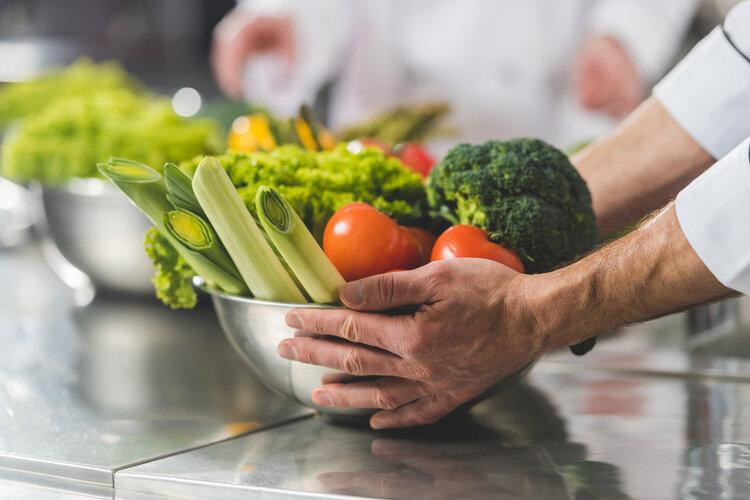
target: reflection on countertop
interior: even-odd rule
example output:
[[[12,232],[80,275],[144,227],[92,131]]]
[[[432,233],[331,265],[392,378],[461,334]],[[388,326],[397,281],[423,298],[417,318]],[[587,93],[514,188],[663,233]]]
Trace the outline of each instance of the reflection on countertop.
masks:
[[[540,363],[528,382],[478,405],[472,412],[428,428],[377,433],[363,427],[336,424],[324,418],[307,419],[118,472],[116,479],[116,498],[134,499],[143,494],[167,498],[185,496],[234,499],[263,494],[263,498],[287,498],[291,495],[333,497],[338,495],[417,500],[421,499],[478,498],[591,499],[748,498],[750,494],[750,426],[745,424],[750,408],[750,386],[743,383],[610,373],[594,370],[560,371],[557,364]]]
[[[0,253],[0,282],[5,285],[0,292],[0,338],[2,342],[0,361],[0,466],[56,476],[71,480],[112,486],[115,469],[210,443],[310,413],[272,393],[257,383],[225,340],[210,306],[192,311],[172,312],[152,299],[99,296],[87,307],[75,308],[71,292],[58,283],[33,248],[24,252]]]

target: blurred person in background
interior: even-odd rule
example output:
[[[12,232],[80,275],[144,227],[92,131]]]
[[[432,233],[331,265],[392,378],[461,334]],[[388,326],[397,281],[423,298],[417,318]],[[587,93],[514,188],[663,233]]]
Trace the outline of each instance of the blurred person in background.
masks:
[[[453,110],[452,122],[460,132],[456,140],[474,142],[513,136],[539,137],[563,147],[581,139],[600,135],[639,105],[650,87],[671,64],[697,6],[698,0],[529,0],[522,2],[507,0],[425,0],[361,2],[334,0],[282,1],[242,0],[215,29],[211,63],[220,86],[227,94],[267,106],[273,112],[290,115],[301,102],[313,102],[323,86],[332,82],[328,112],[329,122],[334,127],[353,123],[390,106],[437,99],[450,102]]]

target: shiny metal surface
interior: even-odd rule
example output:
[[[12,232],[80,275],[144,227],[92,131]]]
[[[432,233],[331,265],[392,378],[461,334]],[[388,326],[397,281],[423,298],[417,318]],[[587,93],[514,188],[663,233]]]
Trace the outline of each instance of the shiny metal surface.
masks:
[[[150,225],[149,221],[134,207],[126,197],[107,182],[97,179],[77,179],[61,187],[45,186],[40,188],[46,223],[46,233],[55,246],[44,253],[51,267],[63,280],[74,288],[87,287],[84,279],[78,276],[61,260],[60,256],[90,279],[94,286],[115,291],[146,295],[154,293],[150,280],[153,274],[153,266],[143,250],[144,233]]]
[[[254,379],[222,336],[211,308],[179,312],[168,310],[154,300],[124,299],[100,294],[89,307],[75,308],[72,293],[49,272],[37,250],[29,247],[23,251],[0,254],[0,283],[6,284],[0,291],[0,467],[61,478],[85,487],[93,485],[112,485],[115,470],[203,445],[298,417],[311,412],[273,394]]]
[[[32,210],[30,196],[26,189],[0,177],[0,249],[19,245],[30,241],[32,234],[31,229],[35,219]],[[3,140],[0,136],[0,145]]]
[[[554,362],[573,370],[594,368],[613,371],[636,372],[661,376],[679,376],[702,377],[750,382],[750,298],[744,297],[723,304],[704,307],[697,311],[674,315],[644,324],[631,326],[611,335],[604,337],[594,350],[584,357],[576,358],[561,352],[548,355],[545,359],[549,362]]]
[[[300,305],[264,301],[220,293],[205,288],[212,298],[221,326],[230,342],[259,379],[276,391],[302,404],[334,417],[341,418],[364,419],[373,414],[374,410],[362,409],[334,409],[316,406],[312,401],[311,396],[313,390],[320,385],[323,375],[331,373],[342,373],[335,370],[286,360],[277,355],[277,346],[283,340],[294,336],[294,330],[286,325],[285,318],[287,313]],[[496,394],[513,385],[525,376],[532,367],[528,366],[492,387],[488,390],[488,394]],[[305,308],[333,308],[330,306],[308,304]]]
[[[138,493],[166,498],[189,497],[233,499],[248,498],[300,498],[350,496],[417,500],[424,499],[530,498],[535,499],[742,499],[750,497],[750,384],[672,377],[613,374],[600,371],[561,372],[558,365],[541,362],[526,381],[478,405],[468,414],[431,427],[395,432],[375,432],[360,426],[338,425],[322,418],[308,419],[117,472],[114,483],[117,499],[137,498]]]

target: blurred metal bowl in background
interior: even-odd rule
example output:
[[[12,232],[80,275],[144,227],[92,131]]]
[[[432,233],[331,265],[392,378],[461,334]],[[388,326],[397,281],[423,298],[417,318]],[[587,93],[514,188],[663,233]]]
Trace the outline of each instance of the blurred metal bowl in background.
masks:
[[[76,179],[62,186],[35,186],[35,191],[40,193],[44,211],[43,237],[45,241],[43,247],[45,257],[53,271],[72,288],[87,287],[86,279],[96,288],[132,294],[153,294],[153,287],[150,280],[153,275],[153,266],[145,253],[143,244],[144,233],[151,224],[122,193],[105,181],[97,179]]]
[[[333,309],[334,307],[314,304],[300,305],[264,301],[221,293],[206,287],[202,288],[211,295],[220,323],[230,342],[260,380],[272,389],[322,413],[338,418],[357,420],[369,418],[376,410],[368,409],[337,409],[318,407],[312,402],[311,393],[316,387],[320,386],[323,375],[330,373],[342,373],[332,369],[285,360],[278,355],[277,346],[284,339],[294,337],[294,330],[286,325],[285,316],[290,310],[301,307]],[[491,395],[496,394],[515,384],[527,374],[533,364],[531,364],[490,387],[484,395],[472,404]]]

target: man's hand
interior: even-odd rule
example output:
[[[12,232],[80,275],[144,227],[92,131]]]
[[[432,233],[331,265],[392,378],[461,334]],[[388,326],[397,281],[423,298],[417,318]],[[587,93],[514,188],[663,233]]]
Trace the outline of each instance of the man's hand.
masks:
[[[287,323],[300,332],[296,338],[282,341],[277,349],[283,358],[334,368],[355,376],[380,376],[376,380],[342,383],[330,378],[312,394],[314,403],[323,406],[382,409],[370,420],[373,428],[404,427],[434,422],[462,404],[478,396],[493,383],[518,370],[548,350],[575,344],[605,331],[732,295],[732,291],[722,286],[699,259],[682,232],[672,203],[638,229],[571,265],[550,273],[529,276],[517,273],[500,264],[482,259],[458,259],[433,263],[416,270],[382,275],[349,283],[342,288],[342,300],[351,310],[295,310],[287,315]],[[373,313],[409,307],[414,309],[398,314]]]
[[[403,427],[432,423],[479,395],[493,383],[522,368],[544,352],[547,344],[546,332],[540,327],[524,289],[528,277],[492,261],[476,259],[458,259],[433,263],[416,270],[386,274],[349,283],[342,288],[341,298],[350,310],[296,310],[287,315],[287,323],[299,332],[296,338],[283,341],[278,348],[280,355],[288,359],[335,368],[356,376],[381,376],[377,380],[326,384],[314,391],[313,400],[317,405],[347,408],[375,408],[383,410],[372,417],[371,424],[374,428]],[[372,313],[405,308],[410,311],[396,314]]]
[[[291,18],[285,17],[250,16],[238,10],[234,10],[219,23],[214,31],[211,59],[212,67],[218,83],[222,90],[231,97],[242,98],[242,80],[245,63],[255,55],[267,53],[278,53],[289,66],[293,64],[295,55],[294,34]]]
[[[635,110],[645,97],[645,86],[634,63],[626,51],[615,38],[608,36],[598,36],[585,43],[577,57],[574,73],[574,82],[577,99],[585,109],[604,112],[615,118],[621,118]]]

